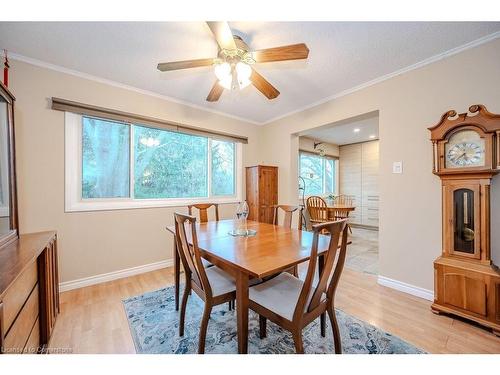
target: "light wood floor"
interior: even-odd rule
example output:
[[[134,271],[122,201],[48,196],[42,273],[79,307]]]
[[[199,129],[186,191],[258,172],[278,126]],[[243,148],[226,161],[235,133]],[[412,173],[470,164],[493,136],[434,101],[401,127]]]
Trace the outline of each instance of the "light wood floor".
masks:
[[[378,285],[374,276],[344,268],[337,295],[336,307],[399,337],[431,353],[500,353],[500,339],[488,331],[473,325],[445,316],[434,315],[430,310],[430,302],[419,298]],[[173,284],[173,268],[168,268],[80,289],[61,293],[61,311],[50,344],[51,348],[69,349],[72,353],[134,353],[135,351],[121,299],[158,289]]]

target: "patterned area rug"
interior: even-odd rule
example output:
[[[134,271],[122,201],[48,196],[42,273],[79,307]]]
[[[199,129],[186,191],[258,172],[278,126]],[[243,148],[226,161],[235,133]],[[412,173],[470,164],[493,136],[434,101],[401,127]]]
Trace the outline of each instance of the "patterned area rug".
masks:
[[[194,292],[190,297],[187,305],[184,337],[179,337],[178,332],[179,315],[175,310],[173,286],[124,300],[124,305],[137,353],[154,354],[158,353],[175,354],[197,353],[199,329],[203,308],[203,302]],[[424,352],[401,339],[351,316],[340,310],[336,310],[337,318],[341,333],[343,353],[358,354],[419,354]],[[206,353],[237,354],[237,341],[236,316],[234,311],[228,311],[227,303],[214,308],[209,322],[206,343]],[[249,335],[248,352],[258,354],[272,354],[295,353],[293,340],[291,334],[269,321],[267,327],[267,338],[260,340],[259,335],[258,315],[249,311]],[[321,337],[319,319],[311,324],[303,330],[304,346],[306,353],[334,353],[332,331],[327,317],[327,337]]]

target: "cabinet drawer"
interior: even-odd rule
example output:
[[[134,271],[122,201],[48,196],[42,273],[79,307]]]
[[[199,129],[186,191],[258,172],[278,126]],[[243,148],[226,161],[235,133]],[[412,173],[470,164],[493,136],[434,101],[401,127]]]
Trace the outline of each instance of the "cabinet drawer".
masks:
[[[17,279],[7,291],[3,299],[4,321],[3,325],[4,329],[4,332],[7,332],[24,304],[37,281],[37,263],[33,262]]]
[[[378,207],[379,205],[379,196],[377,195],[363,195],[362,205],[365,207]]]
[[[40,328],[39,319],[37,318],[24,349],[22,354],[37,354],[39,350],[40,346]]]
[[[362,212],[362,221],[363,225],[372,226],[378,226],[379,224],[379,214],[378,207],[363,207]]]
[[[22,309],[4,339],[4,348],[6,353],[22,353],[23,350],[27,342],[33,327],[38,317],[39,309],[39,296],[38,285],[36,285]]]

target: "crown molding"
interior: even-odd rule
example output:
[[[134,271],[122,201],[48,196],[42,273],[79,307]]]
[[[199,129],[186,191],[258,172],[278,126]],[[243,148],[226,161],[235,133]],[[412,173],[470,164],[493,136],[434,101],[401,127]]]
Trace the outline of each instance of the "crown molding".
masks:
[[[197,105],[192,103],[157,93],[96,76],[49,63],[36,59],[14,53],[9,53],[9,58],[30,64],[93,81],[124,89],[157,98],[167,101],[183,105],[199,110],[259,126],[270,125],[274,122],[331,101],[348,95],[411,71],[444,59],[467,50],[484,44],[500,37],[500,31],[499,31],[430,57],[414,64],[340,92],[283,114],[261,122],[229,114],[228,113]]]
[[[500,31],[485,36],[470,42],[446,51],[396,71],[374,79],[338,93],[315,102],[278,116],[264,122],[260,125],[268,125],[274,122],[292,115],[312,108],[336,99],[340,98],[390,79],[408,72],[425,66],[441,60],[467,50],[489,42],[500,37]]]
[[[66,74],[115,87],[119,88],[171,102],[187,106],[199,110],[219,115],[224,117],[241,121],[255,125],[263,125],[263,123],[255,121],[209,108],[201,106],[182,100],[143,89],[104,78],[85,73],[36,59],[15,53],[9,52],[9,59],[19,61],[33,65]]]

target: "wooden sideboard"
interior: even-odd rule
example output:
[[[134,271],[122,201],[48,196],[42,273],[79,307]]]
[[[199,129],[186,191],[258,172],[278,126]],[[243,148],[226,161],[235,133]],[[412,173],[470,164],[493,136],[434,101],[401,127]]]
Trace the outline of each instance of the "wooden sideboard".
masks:
[[[21,235],[15,240],[0,249],[0,343],[1,353],[12,353],[16,354],[27,353],[33,354],[44,351],[52,333],[59,310],[59,283],[57,253],[57,236],[55,231],[48,231]]]

